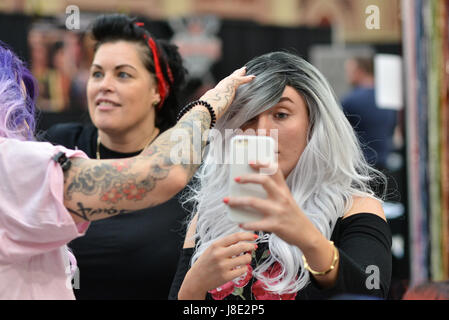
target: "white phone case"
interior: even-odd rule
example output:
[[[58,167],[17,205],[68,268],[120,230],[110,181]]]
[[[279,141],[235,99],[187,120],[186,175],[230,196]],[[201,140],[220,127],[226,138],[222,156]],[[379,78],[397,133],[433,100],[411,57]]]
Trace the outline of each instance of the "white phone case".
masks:
[[[266,192],[261,185],[252,183],[244,184],[237,183],[234,179],[243,175],[257,172],[248,165],[249,161],[259,161],[265,163],[273,163],[276,161],[275,156],[275,143],[274,139],[268,136],[253,136],[239,135],[231,138],[230,159],[230,172],[229,193],[230,197],[245,197],[249,196],[253,197],[266,198],[267,196]],[[228,217],[233,221],[240,223],[261,220],[261,215],[251,208],[234,208],[228,207]]]

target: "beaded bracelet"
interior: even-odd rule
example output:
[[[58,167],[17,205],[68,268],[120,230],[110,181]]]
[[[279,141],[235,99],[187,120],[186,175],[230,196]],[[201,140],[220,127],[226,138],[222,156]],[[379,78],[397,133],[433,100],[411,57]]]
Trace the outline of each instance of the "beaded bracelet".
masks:
[[[180,112],[177,117],[177,121],[178,121],[191,109],[195,106],[200,105],[202,105],[208,109],[209,113],[210,113],[211,119],[210,129],[212,129],[215,124],[216,120],[216,116],[215,112],[209,103],[205,101],[201,100],[197,100],[191,102],[184,107]]]

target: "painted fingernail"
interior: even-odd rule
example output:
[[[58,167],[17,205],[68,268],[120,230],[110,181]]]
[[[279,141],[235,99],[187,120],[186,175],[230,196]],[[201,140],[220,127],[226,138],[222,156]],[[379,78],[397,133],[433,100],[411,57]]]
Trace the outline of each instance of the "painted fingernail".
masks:
[[[258,247],[257,243],[256,245],[255,243],[255,249],[259,248]]]
[[[256,234],[254,234],[254,239],[258,239],[258,235]]]
[[[236,182],[240,182],[241,178],[242,177],[237,177],[234,179]]]
[[[223,201],[226,205],[229,201],[229,198],[228,197],[224,197],[226,198],[223,198]]]

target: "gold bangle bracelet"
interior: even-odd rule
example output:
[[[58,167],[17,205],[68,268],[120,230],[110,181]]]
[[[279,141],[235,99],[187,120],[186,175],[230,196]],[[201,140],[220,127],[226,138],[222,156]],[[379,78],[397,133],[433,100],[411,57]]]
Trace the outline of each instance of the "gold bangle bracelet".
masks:
[[[330,267],[327,270],[323,271],[316,271],[310,268],[304,255],[302,255],[302,257],[304,264],[304,268],[308,270],[311,274],[321,276],[321,275],[325,275],[332,271],[335,267],[339,258],[339,252],[337,248],[335,246],[333,242],[334,241],[329,241],[333,247],[334,249],[334,253],[333,260]]]

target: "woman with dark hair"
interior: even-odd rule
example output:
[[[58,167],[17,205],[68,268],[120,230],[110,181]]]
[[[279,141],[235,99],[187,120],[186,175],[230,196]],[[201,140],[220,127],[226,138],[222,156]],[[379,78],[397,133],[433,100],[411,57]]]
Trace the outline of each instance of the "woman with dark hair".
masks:
[[[86,125],[79,123],[58,124],[48,130],[44,139],[55,144],[84,151],[90,158],[103,159],[120,159],[137,155],[160,134],[175,124],[186,73],[177,46],[155,38],[137,20],[121,14],[100,15],[93,23],[90,34],[95,42],[94,54],[87,86],[88,109],[93,125]],[[176,267],[179,249],[182,244],[182,223],[186,214],[176,197],[157,207],[91,224],[85,236],[71,242],[70,246],[77,258],[80,272],[80,286],[75,292],[77,299],[166,299]],[[129,190],[137,196],[138,190]]]
[[[75,299],[70,279],[77,263],[67,249],[66,244],[85,233],[91,221],[105,219],[160,204],[171,198],[185,186],[199,165],[196,161],[189,161],[190,157],[200,157],[206,145],[204,140],[200,140],[201,147],[193,148],[193,126],[200,122],[203,134],[223,115],[233,97],[236,86],[253,79],[244,75],[243,68],[236,71],[203,96],[201,101],[193,101],[179,116],[176,125],[162,134],[137,156],[125,159],[100,160],[88,159],[84,152],[34,141],[36,85],[35,80],[19,58],[0,41],[0,266],[0,299]],[[172,134],[180,129],[188,140],[183,140],[191,152],[179,160],[173,161],[170,152],[180,142],[172,139]],[[100,239],[103,245],[108,246],[108,239]],[[133,263],[125,254],[128,263]],[[123,228],[120,232],[130,232]],[[137,195],[132,190],[139,190]]]

